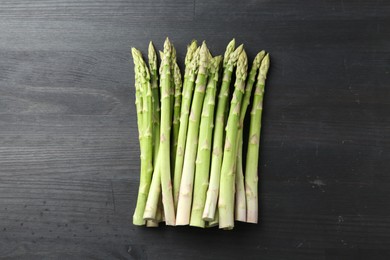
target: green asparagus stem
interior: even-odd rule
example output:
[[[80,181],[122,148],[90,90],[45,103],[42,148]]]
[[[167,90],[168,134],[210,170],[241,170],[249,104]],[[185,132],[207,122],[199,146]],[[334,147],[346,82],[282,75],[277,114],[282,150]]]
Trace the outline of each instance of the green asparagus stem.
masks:
[[[175,225],[175,214],[172,191],[172,189],[170,159],[170,133],[172,120],[171,119],[172,111],[170,99],[171,85],[171,75],[170,62],[172,49],[168,37],[164,44],[164,51],[161,63],[162,70],[161,77],[161,125],[160,148],[160,168],[162,192],[162,196],[166,225]]]
[[[170,106],[171,110],[170,111],[171,127],[171,132],[170,147],[171,145],[170,152],[170,157],[171,163],[170,161],[171,171],[171,179],[173,185],[173,178],[174,162],[175,158],[174,141],[173,129],[174,117],[174,109],[175,103],[174,105],[175,99],[175,87],[176,89],[175,82],[175,66],[177,57],[176,56],[176,50],[171,42],[171,48],[170,69],[170,78],[171,84],[169,93],[170,97]]]
[[[171,50],[170,67],[171,72],[170,70],[171,75],[170,80],[171,78],[170,93],[170,106],[172,109],[171,113],[172,113],[170,117],[173,119],[173,112],[175,96],[175,86],[174,73],[177,56],[176,58],[176,50],[171,42]],[[172,150],[171,152],[171,158],[172,156]],[[173,123],[172,121],[171,123]],[[173,168],[173,165],[172,166]]]
[[[153,158],[154,168],[154,172],[158,173],[152,176],[152,182],[153,184],[153,179],[156,179],[158,187],[153,189],[152,190],[152,183],[150,189],[147,202],[145,207],[144,218],[149,214],[147,213],[149,196],[152,191],[156,195],[161,199],[161,177],[159,173],[159,167],[159,163],[157,163],[160,140],[160,94],[160,90],[158,82],[158,73],[157,69],[158,67],[157,60],[157,56],[152,42],[150,42],[149,47],[148,53],[149,57],[149,66],[151,74],[151,79],[154,111],[153,116],[153,128],[154,136],[153,140],[154,146],[154,152]],[[147,220],[147,224],[150,223],[150,225],[158,227],[160,221],[161,216],[158,215],[160,205],[158,205],[157,210],[157,215],[155,214],[156,210],[152,211],[153,215],[155,219],[150,218]]]
[[[145,163],[144,182],[145,187],[143,193],[144,197],[142,200],[142,204],[145,208],[147,197],[149,192],[153,170],[153,137],[152,110],[153,112],[152,94],[150,80],[150,75],[146,64],[142,59],[142,71],[144,76],[144,80],[142,84],[144,90],[143,97],[144,95],[143,110],[143,127],[144,125],[143,134],[143,140],[144,144],[143,153],[144,153],[143,157]],[[139,214],[139,218],[143,218],[143,212]]]
[[[161,188],[161,174],[160,157],[159,155],[160,153],[158,149],[157,153],[157,157],[152,178],[150,189],[148,196],[144,214],[144,220],[159,220],[165,216],[160,216],[163,211]],[[163,52],[159,52],[161,60],[162,60],[164,56]],[[162,66],[160,66],[159,71],[160,75],[162,71]],[[161,94],[161,83],[159,89]],[[160,142],[160,135],[159,140],[158,145]],[[161,115],[160,118],[161,121]]]
[[[154,169],[154,170],[151,183],[149,192],[143,216],[144,221],[145,220],[153,220],[157,219],[156,213],[157,214],[158,212],[158,207],[159,199],[161,199],[161,173],[160,168],[161,170],[160,164],[161,160],[160,157],[160,153],[158,153],[158,155]]]
[[[143,131],[143,104],[142,99],[141,88],[140,71],[139,65],[138,58],[139,57],[135,58],[138,54],[138,50],[132,48],[132,52],[134,64],[135,79],[136,99],[135,101],[137,114],[137,121],[139,138],[140,150],[142,149]],[[137,206],[133,216],[133,221],[134,225],[143,225],[145,222],[139,219],[139,213],[140,215],[142,201],[141,200],[137,209]],[[138,197],[137,199],[137,204],[138,206]],[[142,171],[140,171],[141,175]]]
[[[142,105],[142,136],[140,148],[141,148],[141,167],[140,184],[138,194],[136,210],[133,216],[133,224],[138,225],[144,225],[145,223],[143,216],[152,176],[153,168],[153,155],[152,124],[152,112],[153,108],[152,101],[152,94],[150,82],[150,75],[147,67],[139,51],[132,47],[132,52],[135,66],[138,68],[138,74],[137,78],[140,83],[140,92],[142,95],[143,104]]]
[[[153,112],[152,110],[153,122],[153,160],[154,165],[156,163],[159,148],[160,128],[160,109],[159,88],[158,84],[157,57],[156,52],[152,42],[150,41],[148,51],[148,58],[151,82],[152,94]]]
[[[237,145],[237,157],[235,169],[235,204],[235,220],[243,222],[246,222],[246,199],[245,195],[244,176],[242,161],[242,151],[243,147],[242,130],[240,129],[238,130]]]
[[[171,143],[172,144],[171,159],[171,163],[172,167],[174,167],[176,154],[178,137],[179,131],[180,121],[179,123],[180,117],[181,102],[182,94],[182,82],[181,73],[178,65],[175,61],[174,69],[174,73],[173,76],[175,89],[174,98],[174,103],[173,124],[173,139]]]
[[[219,78],[219,70],[222,56],[218,56],[211,59],[209,69],[209,76],[201,117],[199,139],[198,144],[198,150],[196,160],[195,178],[192,209],[191,214],[190,225],[205,228],[205,222],[202,218],[206,197],[207,188],[208,186],[211,155],[212,136],[214,125],[214,112],[216,97],[217,86]]]
[[[247,75],[247,56],[244,50],[242,51],[237,62],[236,76],[235,89],[231,101],[226,130],[226,135],[221,172],[220,187],[220,191],[218,204],[219,216],[219,227],[225,229],[232,229],[234,226],[234,199],[235,173],[237,150],[237,138],[239,123],[242,98],[245,90],[245,83]]]
[[[136,94],[135,93],[136,98],[135,102],[137,114],[137,123],[138,127],[139,139],[140,144],[141,144],[143,131],[143,118],[142,114],[143,106],[141,90],[141,84],[139,78],[139,67],[137,59],[133,59],[134,61],[135,82],[135,86]],[[132,49],[132,53],[136,51],[138,51],[134,49],[133,51]]]
[[[185,152],[187,134],[189,119],[189,113],[192,100],[195,81],[195,79],[198,69],[199,62],[199,58],[200,46],[198,49],[196,41],[193,41],[188,48],[185,63],[186,66],[185,71],[184,79],[182,100],[179,131],[178,137],[174,171],[174,198],[175,208],[177,208],[181,180],[184,160],[184,150]]]
[[[254,60],[246,83],[245,92],[242,103],[241,108],[239,127],[239,131],[237,141],[238,148],[237,157],[236,177],[235,182],[236,189],[235,198],[235,219],[238,221],[246,222],[246,201],[244,180],[244,176],[242,159],[243,139],[243,124],[248,106],[249,104],[253,86],[256,79],[256,75],[258,70],[260,66],[261,61],[265,55],[265,51],[260,51],[256,56]]]
[[[156,214],[158,213],[158,205],[161,195],[161,168],[159,147],[160,147],[161,118],[161,115],[159,115],[159,119],[158,126],[160,126],[155,133],[156,135],[159,134],[154,151],[155,153],[154,169],[149,193],[148,195],[144,213],[143,216],[144,220],[156,220],[157,218]],[[163,60],[164,54],[162,51],[159,52],[161,60]],[[161,64],[159,68],[159,73],[162,74],[163,67]],[[157,89],[157,93],[161,92],[161,84]],[[150,44],[149,46],[149,53],[152,53],[154,49],[150,51]],[[148,59],[150,61],[154,59],[154,56]],[[160,104],[159,105],[160,112],[161,111]],[[156,151],[156,146],[158,148]],[[157,66],[155,69],[156,69],[157,71]],[[156,76],[157,72],[156,70]],[[161,77],[160,80],[161,82]]]
[[[240,128],[244,127],[243,126],[243,123],[245,118],[247,109],[250,103],[250,100],[252,93],[253,86],[256,80],[256,76],[260,67],[262,61],[265,55],[266,54],[264,50],[261,50],[256,56],[254,60],[250,71],[248,76],[247,83],[245,88],[245,92],[242,103],[241,110],[242,111],[240,115]]]
[[[199,126],[205,91],[207,80],[207,72],[210,53],[204,41],[200,50],[199,69],[196,81],[195,91],[191,108],[191,113],[189,117],[189,121],[183,168],[177,211],[177,225],[188,225],[190,220],[190,216],[192,197],[194,177],[196,155],[198,143]]]
[[[220,175],[222,162],[224,137],[225,119],[225,111],[226,111],[230,85],[234,67],[236,64],[239,56],[242,51],[243,47],[241,44],[234,52],[235,44],[234,38],[228,45],[224,55],[223,68],[224,68],[221,88],[219,93],[216,113],[215,118],[215,127],[214,132],[212,154],[210,176],[210,180],[206,198],[206,201],[203,214],[203,219],[207,221],[213,221],[217,205],[220,181]]]
[[[267,54],[262,60],[257,79],[250,121],[249,140],[247,151],[246,167],[245,174],[245,185],[247,204],[247,222],[252,223],[258,223],[258,171],[259,149],[260,141],[261,123],[263,103],[263,99],[265,82],[270,63],[269,55]]]

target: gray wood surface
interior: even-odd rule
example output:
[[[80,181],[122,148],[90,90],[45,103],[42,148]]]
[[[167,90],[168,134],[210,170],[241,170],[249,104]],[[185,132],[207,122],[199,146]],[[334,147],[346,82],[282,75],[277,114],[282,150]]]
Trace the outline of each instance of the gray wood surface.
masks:
[[[124,1],[58,0],[15,1],[0,0],[0,258],[7,259],[390,259],[390,116],[390,1],[328,0],[319,1],[279,0],[275,1],[137,0]],[[139,180],[139,152],[134,101],[133,70],[129,47],[134,46],[145,52],[150,39],[160,48],[166,35],[175,43],[182,66],[186,45],[193,39],[206,40],[213,54],[221,54],[231,37],[244,44],[251,59],[260,48],[271,52],[272,62],[267,88],[263,125],[260,171],[261,223],[256,225],[238,223],[234,231],[228,232],[212,229],[203,230],[185,227],[150,229],[135,227],[131,223]]]

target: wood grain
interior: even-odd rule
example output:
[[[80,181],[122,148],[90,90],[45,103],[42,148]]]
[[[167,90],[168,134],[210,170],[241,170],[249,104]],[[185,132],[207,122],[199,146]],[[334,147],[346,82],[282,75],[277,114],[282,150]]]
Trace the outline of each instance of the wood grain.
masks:
[[[390,170],[390,90],[390,22],[388,1],[331,0],[311,2],[279,0],[211,1],[198,0],[122,1],[56,1],[4,1],[0,9],[0,259],[308,259],[390,259],[390,235],[389,208]],[[251,59],[260,48],[271,52],[272,64],[266,91],[260,162],[260,225],[238,224],[234,231],[204,230],[186,227],[151,229],[134,227],[131,222],[139,181],[139,153],[133,83],[133,67],[129,52],[132,45],[145,52],[149,40],[153,40],[159,49],[166,35],[170,37],[177,49],[179,62],[182,67],[186,45],[193,39],[206,40],[213,54],[221,54],[232,36],[244,44]]]

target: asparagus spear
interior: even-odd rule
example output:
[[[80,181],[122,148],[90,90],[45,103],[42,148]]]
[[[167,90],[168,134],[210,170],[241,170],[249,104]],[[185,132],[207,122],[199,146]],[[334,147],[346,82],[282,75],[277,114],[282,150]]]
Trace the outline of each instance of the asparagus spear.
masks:
[[[205,203],[209,177],[211,153],[212,137],[214,125],[214,112],[216,92],[219,75],[219,70],[222,56],[218,56],[211,59],[210,63],[208,84],[207,85],[201,117],[199,138],[198,145],[198,152],[197,152],[193,201],[190,223],[190,226],[205,227],[205,222],[202,218]]]
[[[150,42],[149,47],[148,53],[149,57],[149,65],[151,74],[152,90],[154,101],[155,114],[154,115],[153,121],[155,125],[154,132],[155,137],[154,150],[154,169],[151,182],[150,191],[148,195],[144,213],[143,216],[144,220],[156,220],[156,215],[158,208],[158,204],[159,198],[161,194],[161,181],[160,166],[159,157],[160,135],[160,129],[161,117],[160,112],[161,110],[159,96],[160,98],[161,87],[158,83],[157,60],[157,56],[154,48],[152,42]],[[162,65],[159,68],[159,73],[162,74]],[[163,58],[163,54],[160,50],[161,61]]]
[[[136,99],[135,101],[137,114],[137,120],[138,130],[139,136],[140,150],[142,150],[143,131],[143,101],[141,92],[141,88],[140,71],[140,67],[137,56],[140,55],[139,51],[133,48],[132,49],[132,53],[134,64],[135,79]],[[142,204],[141,200],[137,209],[137,206],[133,217],[133,223],[136,225],[143,225],[145,222],[139,219],[139,215],[141,210],[141,202]],[[137,198],[137,204],[138,206],[138,196]],[[141,169],[140,174],[143,173]]]
[[[269,54],[266,54],[262,61],[257,79],[250,121],[249,138],[247,153],[245,176],[245,184],[247,208],[247,222],[252,223],[258,223],[258,170],[259,150],[261,126],[262,111],[264,90],[265,82],[270,63]]]
[[[172,48],[169,39],[167,38],[164,44],[164,50],[161,62],[162,71],[161,72],[161,119],[160,152],[159,156],[162,192],[162,198],[166,223],[168,225],[175,225],[175,213],[172,192],[170,157],[170,145],[171,115],[171,103],[170,99],[171,85],[171,67],[170,65]]]
[[[140,143],[141,153],[141,167],[140,184],[138,194],[136,210],[133,216],[133,223],[136,225],[144,225],[145,223],[143,216],[150,185],[153,168],[153,151],[152,128],[152,112],[153,108],[152,101],[152,94],[150,82],[150,75],[147,67],[142,57],[141,53],[134,48],[132,48],[132,52],[135,66],[137,67],[138,74],[137,78],[139,81],[140,92],[142,95],[143,104],[142,105],[142,138]]]
[[[150,41],[148,51],[148,58],[151,82],[152,94],[152,98],[153,108],[152,112],[153,126],[153,163],[155,164],[157,157],[159,148],[160,128],[160,108],[159,91],[158,80],[157,61],[157,57],[155,49],[152,42]]]
[[[237,151],[237,138],[239,123],[242,98],[245,90],[245,82],[247,75],[247,56],[244,50],[240,55],[237,63],[235,89],[231,101],[231,105],[230,107],[226,130],[226,134],[222,165],[221,172],[220,187],[220,191],[218,204],[219,216],[219,227],[225,229],[232,229],[234,226],[234,197],[235,171]]]
[[[207,72],[210,53],[204,41],[200,50],[199,70],[196,81],[195,91],[191,108],[191,113],[189,117],[189,121],[183,168],[177,211],[177,225],[188,225],[190,220],[190,216],[192,197],[194,177],[196,155],[198,143],[198,139],[200,118],[205,92],[207,80]]]
[[[213,221],[217,205],[218,196],[219,190],[221,166],[222,164],[224,132],[225,122],[225,113],[227,106],[229,91],[233,69],[244,46],[240,45],[234,52],[235,44],[234,38],[228,45],[224,55],[223,66],[224,70],[223,75],[221,88],[220,90],[215,118],[215,125],[213,141],[213,146],[211,163],[210,178],[203,215],[203,219],[207,221]]]
[[[199,61],[199,56],[200,48],[198,48],[195,40],[188,47],[185,63],[186,66],[185,71],[183,89],[182,103],[181,108],[180,123],[178,137],[174,171],[174,198],[175,208],[177,208],[181,180],[184,160],[184,154],[186,143],[187,132],[189,119],[189,114],[193,93],[194,86],[195,82],[195,78],[197,73]]]
[[[235,198],[235,220],[246,222],[246,202],[244,180],[244,176],[242,163],[243,135],[243,124],[248,106],[249,104],[253,86],[256,79],[257,72],[260,66],[261,61],[265,55],[265,51],[260,51],[256,56],[254,60],[246,83],[245,92],[242,103],[241,108],[239,127],[239,131],[237,141],[238,148],[237,157],[236,177],[235,182],[236,189]]]
[[[177,143],[179,131],[180,121],[179,123],[180,115],[181,104],[182,88],[182,80],[180,70],[178,65],[175,61],[173,75],[175,91],[174,92],[174,103],[173,124],[173,139],[171,143],[172,144],[171,159],[171,163],[172,167],[174,167],[177,147]]]
[[[158,207],[159,199],[161,195],[161,175],[160,150],[158,149],[156,158],[154,164],[154,171],[152,177],[151,185],[146,204],[144,214],[143,216],[144,220],[156,220],[157,218],[156,214],[158,213]],[[159,92],[162,94],[161,86],[162,84],[162,78],[160,78]],[[161,134],[158,137],[157,145],[159,149],[160,144]],[[160,64],[159,71],[160,75],[162,74],[163,68],[162,64]],[[163,60],[164,58],[164,53],[160,51],[160,59]],[[160,120],[159,124],[161,127],[161,122],[162,118],[160,113]],[[159,129],[160,134],[162,129]],[[161,112],[161,107],[160,110]]]

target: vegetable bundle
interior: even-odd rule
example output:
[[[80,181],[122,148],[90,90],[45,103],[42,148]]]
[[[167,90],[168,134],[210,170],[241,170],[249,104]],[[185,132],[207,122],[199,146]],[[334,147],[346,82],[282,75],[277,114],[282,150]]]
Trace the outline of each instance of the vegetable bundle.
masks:
[[[187,225],[199,227],[209,227],[218,225],[221,229],[233,229],[235,220],[252,223],[258,223],[258,166],[262,108],[265,81],[270,62],[269,55],[262,51],[257,54],[248,73],[248,59],[242,44],[236,48],[234,39],[228,44],[224,56],[212,56],[204,41],[199,47],[194,40],[187,48],[183,80],[176,58],[176,50],[167,37],[160,55],[161,62],[158,68],[157,55],[152,43],[149,44],[148,57],[148,65],[144,60],[140,51],[132,47],[132,55],[134,60],[137,120],[140,145],[141,172],[137,203],[132,224],[154,227],[163,221],[167,225]],[[252,100],[249,129],[245,129],[244,120],[251,100]],[[243,147],[243,133],[248,133],[248,143]],[[243,148],[247,147],[245,155]]]

